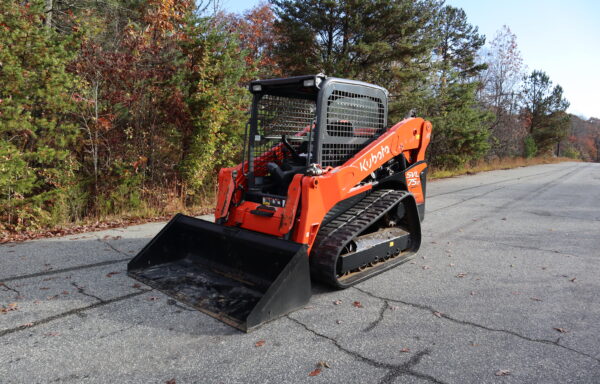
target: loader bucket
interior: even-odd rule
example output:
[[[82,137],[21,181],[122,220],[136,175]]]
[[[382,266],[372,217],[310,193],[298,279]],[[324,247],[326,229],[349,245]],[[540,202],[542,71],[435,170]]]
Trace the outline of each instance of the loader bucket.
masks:
[[[234,227],[229,227],[178,214],[130,261],[127,268],[130,276],[240,330],[247,332],[264,323],[301,307],[309,301],[311,294],[309,264],[305,245]]]

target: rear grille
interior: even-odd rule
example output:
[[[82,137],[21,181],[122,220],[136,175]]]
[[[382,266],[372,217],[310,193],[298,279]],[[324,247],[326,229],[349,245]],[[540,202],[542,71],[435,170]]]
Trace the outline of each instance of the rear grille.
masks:
[[[343,164],[355,154],[360,151],[360,149],[364,147],[364,144],[323,144],[322,153],[322,165],[326,167],[327,166],[337,166]]]
[[[321,162],[323,166],[338,166],[344,163],[363,148],[369,142],[380,135],[385,131],[385,106],[380,98],[345,91],[333,90],[327,100],[327,111],[326,134],[323,141]],[[344,143],[344,141],[351,141],[351,143]]]
[[[349,92],[334,90],[328,99],[327,120],[327,132],[330,136],[355,137],[366,137],[371,138],[381,133],[384,128],[384,107],[380,99]]]

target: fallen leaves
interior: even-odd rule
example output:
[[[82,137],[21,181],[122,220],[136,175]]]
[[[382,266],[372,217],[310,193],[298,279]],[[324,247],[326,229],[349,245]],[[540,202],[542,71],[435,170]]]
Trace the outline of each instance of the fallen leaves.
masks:
[[[5,314],[9,312],[18,310],[19,308],[17,303],[10,303],[6,306],[2,305],[2,307],[0,307],[0,313]]]
[[[109,278],[115,275],[120,274],[120,272],[108,272],[110,273],[106,274],[106,277],[110,277]]]
[[[255,343],[255,347],[261,347],[265,345],[266,341],[264,340],[260,340]]]
[[[405,353],[411,352],[410,351],[410,349],[408,348],[402,348],[400,351],[400,352]]]
[[[68,239],[71,240],[77,240],[84,239],[93,238],[93,236],[77,236],[79,237],[75,237]]]
[[[454,277],[460,278],[463,278],[467,276],[467,273],[462,272],[458,274]]]
[[[175,379],[171,379],[169,380],[168,380],[164,383],[167,384],[176,384],[176,380]]]
[[[310,376],[316,376],[322,373],[324,367],[325,368],[331,368],[330,364],[328,362],[324,361],[319,361],[316,365],[317,367],[307,375]]]
[[[536,297],[530,297],[531,300],[534,301],[542,302],[543,300]]]
[[[511,371],[507,369],[500,369],[502,370],[498,370],[495,374],[497,376],[507,376],[511,374]]]
[[[21,327],[31,327],[35,324],[33,322],[29,322],[29,323],[22,324]]]
[[[132,285],[132,288],[141,288],[141,285],[137,283],[136,283]]]
[[[337,300],[333,301],[334,306],[335,305],[339,305],[342,304],[342,301],[340,300]]]
[[[426,270],[430,269],[430,267],[426,265],[422,266],[423,271],[424,270]]]
[[[433,312],[433,316],[434,315],[439,318],[442,318],[443,317],[443,313],[439,312],[435,311],[437,312]]]
[[[561,333],[566,333],[569,331],[563,328],[555,327],[554,327],[553,329]]]
[[[151,301],[156,301],[160,299],[160,298],[155,296],[151,296],[146,300]]]
[[[114,240],[118,240],[122,238],[122,236],[115,236],[105,235],[103,238],[103,240],[110,240],[108,239]]]
[[[28,240],[57,237],[104,230],[114,228],[125,227],[130,225],[163,221],[171,219],[171,215],[165,215],[149,218],[139,218],[135,217],[108,221],[98,221],[84,225],[76,225],[68,227],[57,227],[52,229],[32,230],[16,232],[7,232],[5,231],[1,233],[0,244],[22,242]],[[119,235],[114,237],[122,238]]]
[[[576,277],[573,278],[568,281],[575,282],[576,281]]]
[[[58,336],[61,334],[58,332],[48,332],[50,333],[46,333],[45,336],[51,337]]]
[[[357,308],[363,308],[363,306],[360,301],[354,301],[352,305]]]

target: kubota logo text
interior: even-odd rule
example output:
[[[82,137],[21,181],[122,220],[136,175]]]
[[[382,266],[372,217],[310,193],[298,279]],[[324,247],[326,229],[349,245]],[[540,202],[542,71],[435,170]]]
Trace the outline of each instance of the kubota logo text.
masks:
[[[361,171],[367,171],[374,167],[377,163],[382,161],[385,155],[390,153],[390,149],[389,146],[381,146],[380,150],[376,153],[372,153],[369,157],[361,161],[359,165]]]

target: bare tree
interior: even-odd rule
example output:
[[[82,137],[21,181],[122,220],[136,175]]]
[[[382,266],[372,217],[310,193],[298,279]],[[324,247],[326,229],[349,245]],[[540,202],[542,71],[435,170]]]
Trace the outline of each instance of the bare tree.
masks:
[[[525,69],[521,55],[516,42],[516,36],[507,26],[503,26],[497,33],[483,59],[488,64],[488,68],[482,74],[481,79],[482,85],[480,96],[486,105],[491,109],[495,116],[491,127],[492,137],[492,143],[491,154],[502,157],[520,154],[523,141],[527,133],[518,120],[518,108],[520,97],[518,89],[523,77]]]

